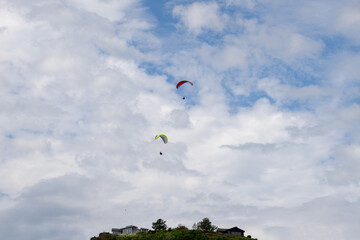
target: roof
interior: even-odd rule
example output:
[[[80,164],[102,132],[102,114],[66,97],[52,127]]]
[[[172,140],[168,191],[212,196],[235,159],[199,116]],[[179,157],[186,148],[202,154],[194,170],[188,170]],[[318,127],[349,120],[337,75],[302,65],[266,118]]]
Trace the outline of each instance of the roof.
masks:
[[[244,233],[245,231],[235,226],[236,227],[230,228],[218,228],[217,231],[220,232],[225,232],[225,233],[230,231],[231,232],[242,232]]]
[[[232,227],[234,228],[227,229],[227,231],[236,232],[245,232],[245,231],[237,227]]]
[[[120,229],[123,229],[134,228],[138,228],[138,227],[133,225],[129,225],[123,228]]]
[[[121,228],[112,228],[112,231],[121,231],[125,229],[134,228],[138,229],[139,228],[133,225],[131,225]]]

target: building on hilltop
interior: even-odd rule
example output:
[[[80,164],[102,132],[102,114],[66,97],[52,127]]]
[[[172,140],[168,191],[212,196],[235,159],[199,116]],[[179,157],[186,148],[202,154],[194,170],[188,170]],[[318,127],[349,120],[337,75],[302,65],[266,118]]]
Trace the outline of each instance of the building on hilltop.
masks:
[[[217,232],[233,235],[238,236],[244,236],[244,233],[245,231],[237,227],[235,227],[227,229],[223,228],[219,228],[218,227]]]
[[[135,234],[139,232],[148,232],[149,230],[145,228],[139,228],[135,226],[131,225],[127,226],[123,228],[112,228],[112,233],[115,234]]]

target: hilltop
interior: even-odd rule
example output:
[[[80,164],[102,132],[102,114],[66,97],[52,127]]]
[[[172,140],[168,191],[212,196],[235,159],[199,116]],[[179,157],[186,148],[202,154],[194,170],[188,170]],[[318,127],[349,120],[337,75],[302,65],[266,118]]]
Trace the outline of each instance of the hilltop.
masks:
[[[145,232],[141,232],[134,234],[127,234],[129,235],[123,234],[122,235],[107,233],[100,233],[98,237],[92,237],[91,240],[228,240],[226,239],[233,240],[251,240],[249,239],[257,240],[249,236],[245,237],[236,236],[228,234],[216,232],[207,232],[196,230],[192,230],[183,229],[179,230],[172,230],[158,231],[156,232],[152,231],[144,233]]]

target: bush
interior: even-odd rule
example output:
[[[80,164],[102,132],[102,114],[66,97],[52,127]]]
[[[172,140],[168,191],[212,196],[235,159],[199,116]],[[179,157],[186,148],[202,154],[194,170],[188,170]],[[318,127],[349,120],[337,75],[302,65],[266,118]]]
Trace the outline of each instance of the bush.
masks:
[[[174,229],[177,230],[187,230],[189,229],[185,226],[181,224],[180,224]]]

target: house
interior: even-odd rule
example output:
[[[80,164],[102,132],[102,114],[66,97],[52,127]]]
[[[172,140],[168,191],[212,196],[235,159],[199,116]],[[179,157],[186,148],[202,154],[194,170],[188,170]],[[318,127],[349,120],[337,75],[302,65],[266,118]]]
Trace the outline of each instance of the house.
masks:
[[[235,227],[227,229],[223,228],[219,228],[218,227],[217,232],[233,235],[238,236],[244,236],[244,233],[245,231],[237,227]]]
[[[127,226],[123,228],[112,228],[112,233],[115,234],[135,234],[139,232],[148,232],[148,229],[144,228],[139,228],[135,226],[131,225]]]

